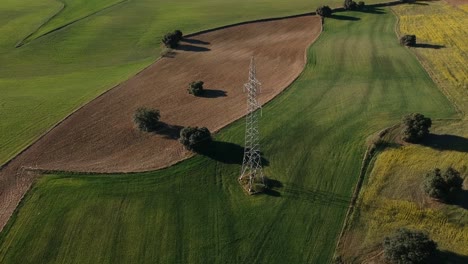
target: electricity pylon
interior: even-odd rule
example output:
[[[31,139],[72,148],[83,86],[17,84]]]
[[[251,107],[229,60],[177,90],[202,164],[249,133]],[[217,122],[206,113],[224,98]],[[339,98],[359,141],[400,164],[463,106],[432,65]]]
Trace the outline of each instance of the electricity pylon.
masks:
[[[257,184],[265,185],[262,167],[262,162],[260,150],[260,141],[258,125],[258,111],[261,107],[257,100],[257,95],[260,91],[261,83],[256,78],[256,70],[254,57],[252,57],[250,65],[249,76],[249,80],[244,86],[248,94],[247,99],[248,112],[246,118],[245,145],[243,161],[241,173],[239,180],[242,185],[248,178],[248,191],[251,193],[256,191],[252,187]]]

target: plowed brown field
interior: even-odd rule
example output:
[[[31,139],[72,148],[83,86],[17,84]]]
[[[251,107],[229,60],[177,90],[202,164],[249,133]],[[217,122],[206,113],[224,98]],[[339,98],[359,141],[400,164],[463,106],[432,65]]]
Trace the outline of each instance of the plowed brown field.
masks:
[[[316,16],[299,17],[262,22],[258,22],[235,26],[200,34],[195,34],[187,38],[171,57],[162,58],[129,80],[124,82],[86,105],[71,115],[25,151],[14,159],[0,171],[0,231],[35,177],[35,173],[25,172],[24,168],[51,170],[90,172],[130,172],[152,170],[168,166],[191,155],[176,140],[180,127],[189,126],[206,126],[212,131],[216,131],[246,114],[246,95],[243,91],[243,84],[247,81],[250,58],[255,55],[257,67],[257,77],[263,83],[259,102],[264,103],[270,100],[288,86],[301,73],[306,61],[306,49],[319,35],[321,28],[320,18]],[[168,125],[157,133],[144,133],[135,129],[132,119],[134,111],[142,106],[155,108],[161,110],[161,120]],[[203,80],[208,94],[204,97],[195,97],[188,94],[187,87],[189,83],[197,80]]]

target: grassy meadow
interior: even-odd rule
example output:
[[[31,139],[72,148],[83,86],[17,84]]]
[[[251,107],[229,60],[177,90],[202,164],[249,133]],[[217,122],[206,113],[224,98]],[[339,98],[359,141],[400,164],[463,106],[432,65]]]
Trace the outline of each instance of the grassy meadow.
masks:
[[[366,177],[366,182],[363,187],[350,225],[342,242],[343,247],[339,252],[348,263],[360,263],[381,258],[382,249],[381,245],[383,238],[401,227],[425,231],[438,243],[444,263],[468,263],[468,199],[466,194],[468,173],[468,125],[466,113],[468,109],[467,70],[468,58],[466,54],[468,31],[462,26],[468,22],[465,12],[442,1],[436,2],[427,2],[423,5],[399,5],[392,8],[399,18],[398,28],[401,34],[416,34],[419,46],[409,49],[415,53],[431,76],[460,112],[459,119],[440,119],[435,121],[431,130],[433,134],[422,144],[417,145],[413,144],[387,148],[375,158],[373,167]],[[458,195],[456,201],[450,204],[444,204],[429,200],[421,188],[425,173],[437,167],[443,170],[450,166],[460,171],[465,180],[465,191]]]
[[[84,0],[21,0],[0,0],[0,7],[0,76],[0,165],[11,158],[71,112],[98,95],[135,74],[153,62],[160,54],[160,40],[162,35],[177,28],[187,33],[238,22],[255,19],[295,14],[314,10],[323,0],[310,1],[306,0],[241,0],[237,1],[215,0],[202,0],[198,1],[182,0],[169,1],[161,0],[102,0],[98,1]],[[331,5],[341,5],[341,0],[326,1]]]
[[[369,12],[342,12],[325,21],[323,35],[309,48],[307,66],[297,81],[283,93],[264,107],[261,121],[262,149],[265,160],[265,174],[276,182],[273,189],[265,195],[246,196],[237,182],[240,167],[244,129],[244,120],[233,123],[218,134],[211,150],[167,169],[148,173],[121,175],[75,175],[57,174],[42,176],[28,194],[0,237],[0,263],[223,263],[327,263],[331,258],[356,183],[365,149],[364,142],[369,135],[396,122],[402,115],[417,111],[436,118],[454,117],[456,111],[435,85],[410,51],[400,46],[394,30],[396,19],[389,9],[374,9]]]

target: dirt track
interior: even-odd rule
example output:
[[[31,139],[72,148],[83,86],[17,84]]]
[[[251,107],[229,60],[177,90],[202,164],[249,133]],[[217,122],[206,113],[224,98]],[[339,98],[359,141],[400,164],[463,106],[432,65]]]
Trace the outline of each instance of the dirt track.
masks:
[[[181,126],[206,126],[212,131],[216,131],[246,114],[246,96],[243,92],[243,85],[247,79],[250,57],[255,54],[257,65],[257,77],[263,84],[259,102],[264,103],[270,100],[291,83],[301,72],[305,64],[305,51],[321,32],[320,19],[316,16],[303,16],[294,18],[240,25],[193,36],[184,41],[174,56],[161,59],[129,80],[119,85],[91,102],[73,114],[24,152],[19,155],[0,171],[0,231],[34,179],[36,174],[24,172],[24,168],[33,168],[49,170],[90,172],[128,172],[152,170],[168,166],[189,156],[175,139]],[[161,120],[167,124],[166,128],[157,134],[140,132],[133,127],[132,116],[135,110],[142,106],[157,108],[161,111]],[[188,82],[203,80],[208,91],[206,97],[195,97],[187,93]]]

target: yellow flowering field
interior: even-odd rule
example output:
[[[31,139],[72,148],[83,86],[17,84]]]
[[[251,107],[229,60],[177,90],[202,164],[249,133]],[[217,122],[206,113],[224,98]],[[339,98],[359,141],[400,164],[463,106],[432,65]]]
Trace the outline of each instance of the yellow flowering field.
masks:
[[[421,187],[425,174],[436,167],[443,169],[451,166],[460,171],[464,179],[464,190],[468,189],[468,23],[468,5],[455,7],[443,1],[425,2],[417,4],[396,5],[392,9],[399,19],[396,29],[399,35],[414,34],[417,38],[417,46],[411,48],[426,70],[444,93],[461,112],[461,120],[435,120],[431,132],[440,135],[449,135],[447,140],[438,148],[414,144],[386,149],[375,158],[367,174],[353,213],[336,254],[342,257],[345,263],[381,263],[383,258],[382,239],[401,227],[425,231],[439,244],[439,249],[447,253],[448,260],[454,263],[464,263],[468,257],[468,204],[465,197],[459,204],[442,204],[428,199]]]
[[[466,114],[468,110],[468,16],[468,5],[464,5],[457,7],[450,5],[443,1],[435,2],[424,2],[424,5],[399,5],[392,8],[399,18],[399,24],[398,29],[400,34],[415,34],[420,47],[413,48],[425,68],[434,80],[444,91],[449,98],[455,103],[458,108]]]

